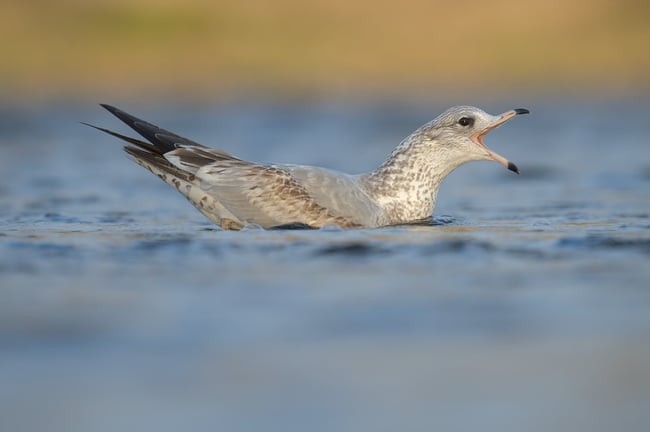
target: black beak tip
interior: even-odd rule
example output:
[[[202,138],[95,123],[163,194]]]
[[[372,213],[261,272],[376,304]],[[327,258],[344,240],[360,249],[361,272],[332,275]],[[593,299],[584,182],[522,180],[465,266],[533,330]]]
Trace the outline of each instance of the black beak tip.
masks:
[[[508,162],[508,167],[507,165],[508,170],[515,172],[516,174],[520,174],[518,167],[513,163],[512,162]]]
[[[516,108],[518,109],[514,109],[514,111],[516,114],[517,115],[528,114],[531,112],[527,109],[523,108]]]

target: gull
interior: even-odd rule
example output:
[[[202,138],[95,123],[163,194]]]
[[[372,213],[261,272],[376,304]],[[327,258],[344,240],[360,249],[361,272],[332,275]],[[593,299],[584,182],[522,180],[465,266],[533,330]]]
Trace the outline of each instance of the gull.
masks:
[[[450,108],[406,137],[392,152],[383,164],[372,172],[352,175],[314,166],[282,164],[259,164],[240,159],[222,150],[208,147],[144,121],[110,105],[100,104],[142,136],[148,143],[98,126],[85,124],[128,142],[124,149],[135,162],[147,169],[180,192],[205,216],[223,229],[237,230],[251,226],[266,228],[297,226],[316,228],[331,226],[346,228],[375,228],[431,220],[441,182],[454,170],[469,161],[493,160],[519,175],[516,165],[488,148],[483,141],[486,134],[518,115],[530,113],[526,108],[514,109],[495,116],[471,106],[459,106]]]

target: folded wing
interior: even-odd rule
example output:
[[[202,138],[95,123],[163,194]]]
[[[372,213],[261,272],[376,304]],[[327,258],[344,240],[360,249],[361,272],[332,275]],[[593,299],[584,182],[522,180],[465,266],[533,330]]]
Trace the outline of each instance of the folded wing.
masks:
[[[242,220],[268,228],[276,226],[297,223],[318,227],[326,225],[338,225],[344,227],[362,226],[355,219],[339,213],[336,209],[332,209],[311,194],[309,190],[288,170],[281,167],[260,165],[239,161],[221,161],[203,167],[197,171],[196,176],[201,180],[201,188],[216,198],[230,211]]]
[[[316,167],[289,165],[268,166],[256,164],[239,159],[221,150],[210,148],[149,123],[109,105],[101,105],[149,141],[143,141],[90,125],[130,143],[124,149],[140,164],[176,188],[192,202],[199,210],[216,223],[229,227],[239,227],[249,224],[256,224],[265,228],[296,223],[317,227],[328,225],[338,225],[342,227],[376,226],[381,223],[380,212],[376,204],[360,188],[356,177],[337,173]]]

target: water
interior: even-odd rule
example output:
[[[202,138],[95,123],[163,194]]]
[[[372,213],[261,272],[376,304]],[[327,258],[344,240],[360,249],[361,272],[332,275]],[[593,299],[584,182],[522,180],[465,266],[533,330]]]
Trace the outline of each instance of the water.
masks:
[[[127,131],[101,108],[79,104],[0,110],[0,171],[4,176],[0,191],[0,430],[112,431],[117,430],[427,430],[649,430],[650,400],[650,151],[648,145],[650,104],[631,101],[587,103],[546,101],[524,105],[533,112],[490,134],[487,144],[519,165],[521,177],[492,162],[463,165],[443,184],[433,225],[347,231],[334,229],[224,232],[212,225],[171,188],[125,158],[117,141],[75,122],[84,121]],[[278,104],[250,102],[197,107],[122,104],[124,109],[194,139],[255,161],[315,164],[350,172],[363,172],[377,166],[401,138],[446,107],[419,102]],[[485,104],[493,114],[525,104]]]

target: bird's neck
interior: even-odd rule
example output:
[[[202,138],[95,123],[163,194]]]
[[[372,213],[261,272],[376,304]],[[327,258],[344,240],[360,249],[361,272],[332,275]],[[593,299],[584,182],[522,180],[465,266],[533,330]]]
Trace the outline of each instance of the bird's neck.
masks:
[[[431,141],[427,141],[414,134],[406,139],[395,149],[384,163],[374,171],[363,176],[363,183],[366,191],[385,211],[390,224],[397,224],[431,218],[435,207],[437,194],[441,183],[444,178],[462,163],[449,158],[444,149],[436,146]]]

